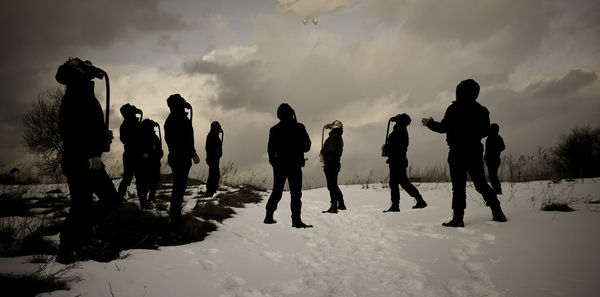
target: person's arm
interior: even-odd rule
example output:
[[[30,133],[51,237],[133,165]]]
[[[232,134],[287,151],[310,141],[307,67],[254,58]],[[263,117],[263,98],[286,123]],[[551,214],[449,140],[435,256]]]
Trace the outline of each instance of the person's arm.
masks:
[[[450,105],[447,109],[441,122],[434,121],[432,117],[428,118],[423,118],[422,120],[422,124],[427,127],[431,130],[438,133],[447,133],[448,129],[448,126],[452,116],[453,112],[453,105]]]
[[[311,141],[307,132],[304,125],[303,124],[299,124],[301,128],[302,138],[302,151],[306,153],[307,152],[310,150],[311,146]]]
[[[275,143],[274,128],[271,128],[269,132],[269,136],[268,141],[267,150],[269,161],[269,163],[273,166],[274,166],[277,158]]]
[[[499,151],[504,151],[505,149],[505,145],[502,137],[500,136],[498,136],[499,147]]]

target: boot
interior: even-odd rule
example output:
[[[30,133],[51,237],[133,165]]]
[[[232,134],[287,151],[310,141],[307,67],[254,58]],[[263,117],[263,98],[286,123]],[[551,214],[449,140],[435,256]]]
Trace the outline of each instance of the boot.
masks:
[[[292,227],[297,228],[310,228],[314,227],[312,225],[308,225],[303,222],[302,221],[299,215],[292,215]]]
[[[415,205],[411,208],[416,209],[424,208],[428,205],[427,204],[421,196],[419,196],[415,198],[416,200],[416,205]]]
[[[336,203],[331,203],[331,205],[329,209],[328,210],[324,210],[323,213],[336,213],[338,212]]]
[[[271,211],[267,210],[266,215],[266,216],[263,222],[266,224],[272,224],[277,223],[273,218],[274,211]]]
[[[441,224],[446,227],[455,227],[453,228],[460,227],[464,227],[463,216],[464,218],[464,210],[454,210],[454,212],[452,220],[446,223]]]
[[[345,210],[347,209],[344,203],[344,201],[339,201],[337,206],[337,210]]]
[[[392,203],[389,209],[383,212],[400,212],[399,206],[399,202],[392,202]]]
[[[491,208],[493,216],[493,221],[502,222],[506,222],[507,220],[507,219],[501,209],[500,205],[494,205],[496,206],[491,206]]]

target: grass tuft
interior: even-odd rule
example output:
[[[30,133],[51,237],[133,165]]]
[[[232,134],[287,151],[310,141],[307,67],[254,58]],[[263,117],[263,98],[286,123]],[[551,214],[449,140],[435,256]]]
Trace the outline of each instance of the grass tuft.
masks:
[[[575,210],[565,203],[555,203],[557,202],[543,205],[541,209],[544,211],[551,211],[568,212],[575,211]]]

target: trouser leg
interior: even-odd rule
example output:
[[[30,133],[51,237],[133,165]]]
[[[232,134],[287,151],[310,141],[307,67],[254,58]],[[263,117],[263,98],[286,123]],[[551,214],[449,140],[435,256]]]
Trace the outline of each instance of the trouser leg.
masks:
[[[118,190],[118,197],[121,199],[125,198],[126,192],[127,194],[127,189],[131,183],[134,175],[134,168],[135,166],[132,158],[128,153],[124,153],[122,158],[123,162],[123,169],[124,167],[123,177],[119,185]]]
[[[488,172],[490,183],[492,187],[497,194],[501,194],[502,193],[501,189],[501,185],[498,176],[498,171],[500,163],[500,162],[495,160],[493,161],[488,160],[487,162]]]
[[[466,165],[459,155],[450,152],[448,158],[452,187],[452,209],[462,211],[466,208],[466,176],[467,172]]]
[[[302,174],[301,167],[295,167],[289,168],[288,175],[288,180],[290,191],[291,200],[290,205],[292,217],[300,217],[302,204],[301,200],[302,194],[301,190],[302,186]]]
[[[407,176],[406,169],[406,167],[402,167],[404,168],[399,168],[398,173],[398,178],[400,186],[408,193],[411,197],[419,199],[421,196],[418,190],[409,180]]]
[[[277,210],[277,206],[282,197],[282,195],[286,179],[287,178],[286,173],[283,169],[277,166],[273,166],[273,188],[271,194],[269,198],[266,206],[266,210],[271,212],[271,213]]]
[[[208,162],[209,169],[209,173],[207,181],[207,194],[211,195],[215,193],[218,189],[218,185],[220,178],[219,160],[213,161],[215,160]]]
[[[170,215],[173,217],[180,217],[181,213],[183,198],[186,189],[188,176],[191,165],[191,160],[178,160],[180,161],[170,162],[173,174],[173,187],[170,200],[171,207],[170,208]]]
[[[83,172],[75,172],[67,177],[70,199],[70,207],[69,212],[64,222],[60,235],[60,249],[64,251],[74,251],[87,238],[91,232],[92,220],[92,209],[93,195],[91,187],[89,183],[89,177],[87,173]]]
[[[340,189],[338,185],[338,176],[340,169],[340,163],[335,163],[333,164],[325,164],[324,168],[324,172],[326,177],[327,184],[327,188],[330,194],[330,198],[331,204],[335,204],[339,202],[343,204],[343,194]]]
[[[399,182],[400,182],[399,177],[399,166],[396,164],[389,164],[389,183],[391,196],[391,200],[392,204],[399,204],[400,199]]]
[[[482,156],[480,155],[478,156],[472,156],[468,161],[468,172],[472,180],[476,190],[480,193],[488,206],[496,206],[500,204],[498,200],[495,192],[492,188],[487,182],[484,171],[483,164]]]

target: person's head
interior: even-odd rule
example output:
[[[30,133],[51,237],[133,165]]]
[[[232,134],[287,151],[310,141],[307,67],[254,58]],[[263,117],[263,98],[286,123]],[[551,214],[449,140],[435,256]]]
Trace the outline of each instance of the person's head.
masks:
[[[459,101],[475,101],[478,97],[480,89],[480,87],[477,82],[476,82],[472,79],[467,79],[458,84],[456,88],[456,100]]]
[[[277,112],[277,118],[281,121],[285,122],[290,121],[295,121],[296,119],[295,111],[294,110],[290,105],[286,103],[283,103],[278,107]]]
[[[142,122],[142,126],[145,131],[149,131],[154,132],[154,127],[157,127],[158,125],[158,123],[150,119],[144,119]]]
[[[172,112],[182,112],[187,108],[191,108],[190,104],[186,102],[186,100],[179,94],[174,94],[170,96],[169,96],[167,100],[167,104],[171,111]]]
[[[411,119],[409,115],[405,113],[397,115],[391,120],[395,122],[397,126],[407,126],[411,123]]]
[[[124,119],[135,119],[139,109],[138,109],[134,106],[128,103],[123,105],[122,105],[120,109],[120,112]]]
[[[70,87],[86,83],[95,78],[101,79],[107,74],[101,69],[96,67],[88,60],[84,61],[78,58],[69,58],[66,62],[59,66],[57,73],[55,76],[56,80],[60,83],[66,85]]]
[[[222,130],[222,128],[219,122],[218,121],[214,121],[211,123],[210,130],[212,131],[221,132]]]
[[[499,133],[499,125],[495,123],[492,123],[490,126],[490,135],[495,135]]]

